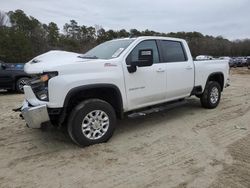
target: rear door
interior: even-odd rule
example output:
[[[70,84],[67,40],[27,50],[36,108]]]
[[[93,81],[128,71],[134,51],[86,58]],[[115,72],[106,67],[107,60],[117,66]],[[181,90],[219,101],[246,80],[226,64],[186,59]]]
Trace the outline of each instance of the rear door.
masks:
[[[167,97],[167,100],[172,100],[189,96],[193,88],[194,84],[194,67],[193,60],[187,56],[183,43],[179,41],[161,40],[159,41],[161,48],[161,56],[162,54],[164,64],[166,64],[167,89],[166,93]]]

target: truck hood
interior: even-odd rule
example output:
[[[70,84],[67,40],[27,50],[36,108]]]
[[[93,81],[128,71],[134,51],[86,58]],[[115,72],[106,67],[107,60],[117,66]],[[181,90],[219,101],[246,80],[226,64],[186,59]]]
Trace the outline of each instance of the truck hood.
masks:
[[[98,61],[95,59],[96,60],[90,59],[85,59],[78,57],[83,54],[81,54],[70,52],[54,50],[55,51],[50,51],[34,58],[32,60],[25,64],[24,71],[29,74],[37,74],[45,72],[54,71],[58,71],[56,70],[60,67],[69,65],[74,66],[75,64],[82,63],[90,61]]]

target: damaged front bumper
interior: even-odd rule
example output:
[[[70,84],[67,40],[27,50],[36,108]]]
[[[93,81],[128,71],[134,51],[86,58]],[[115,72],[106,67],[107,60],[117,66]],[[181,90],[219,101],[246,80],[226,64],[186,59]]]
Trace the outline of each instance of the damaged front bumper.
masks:
[[[39,101],[35,96],[30,86],[24,86],[25,99],[23,103],[21,108],[21,112],[22,116],[27,124],[28,127],[33,128],[41,128],[42,126],[42,124],[50,122],[50,118],[48,112],[47,106],[46,103]]]
[[[21,112],[22,116],[27,124],[28,127],[31,128],[41,128],[42,124],[45,123],[50,122],[50,119],[48,114],[47,107],[46,105],[34,106],[36,107],[29,106],[29,103],[25,100],[21,109]]]

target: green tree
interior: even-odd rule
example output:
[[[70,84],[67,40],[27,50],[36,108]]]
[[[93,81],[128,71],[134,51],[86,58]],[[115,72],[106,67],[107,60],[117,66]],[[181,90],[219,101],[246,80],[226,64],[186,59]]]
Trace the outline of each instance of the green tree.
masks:
[[[130,36],[133,37],[137,37],[141,36],[141,32],[136,29],[131,29],[130,32]]]
[[[56,23],[52,22],[50,22],[46,28],[47,32],[47,39],[49,47],[55,49],[53,48],[57,48],[59,44],[59,37],[60,39],[59,29]]]
[[[75,40],[79,39],[79,36],[80,26],[78,26],[78,23],[74,20],[70,20],[70,21],[69,25],[67,22],[64,26],[64,31],[66,34],[66,36]]]
[[[41,23],[35,18],[31,16],[27,16],[22,10],[15,10],[7,13],[7,17],[9,17],[9,24],[6,24],[6,14],[0,12],[0,59],[9,62],[25,62],[38,55],[52,49],[60,49],[64,50],[84,53],[91,48],[100,43],[117,38],[145,36],[164,36],[182,38],[187,40],[193,56],[204,54],[216,56],[250,56],[250,39],[243,40],[229,41],[221,36],[215,37],[202,34],[198,32],[181,32],[161,33],[147,29],[143,31],[140,31],[136,29],[132,29],[128,31],[124,29],[116,31],[111,29],[107,31],[100,26],[96,25],[94,27],[85,25],[79,26],[75,20],[70,20],[70,22],[65,24],[63,28],[64,32],[60,33],[58,26],[52,22],[47,25]]]

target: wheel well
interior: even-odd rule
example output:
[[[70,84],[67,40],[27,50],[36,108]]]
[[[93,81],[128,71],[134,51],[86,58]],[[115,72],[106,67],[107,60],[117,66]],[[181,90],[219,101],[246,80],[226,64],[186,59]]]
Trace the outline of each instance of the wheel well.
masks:
[[[208,79],[208,81],[215,81],[219,83],[221,87],[221,88],[223,92],[224,86],[224,77],[222,73],[214,73],[210,75]]]
[[[123,106],[121,94],[119,90],[116,86],[108,86],[102,87],[88,86],[86,87],[82,87],[76,88],[70,91],[66,97],[64,105],[64,110],[66,114],[63,116],[67,116],[76,105],[80,102],[86,100],[86,99],[95,98],[103,100],[109,103],[114,109],[116,113],[117,117],[121,119],[123,115]]]

